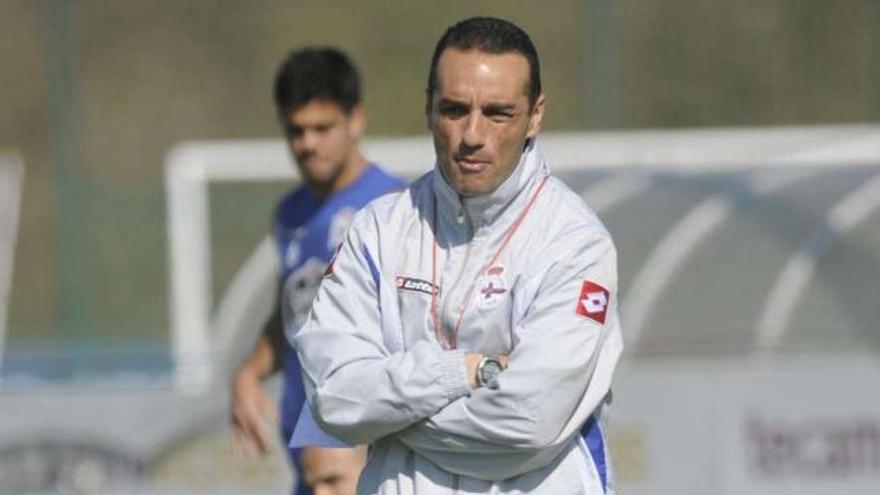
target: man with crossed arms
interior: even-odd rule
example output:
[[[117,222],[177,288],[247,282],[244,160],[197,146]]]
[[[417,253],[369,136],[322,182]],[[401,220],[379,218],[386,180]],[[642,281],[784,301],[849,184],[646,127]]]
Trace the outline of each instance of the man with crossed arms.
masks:
[[[602,428],[610,402],[611,377],[623,346],[617,310],[616,252],[608,231],[580,198],[551,174],[536,142],[545,108],[537,54],[527,34],[509,22],[492,18],[471,18],[450,27],[435,47],[429,75],[426,112],[436,151],[436,166],[403,192],[377,199],[356,215],[344,241],[326,273],[306,323],[294,337],[312,414],[322,429],[351,444],[370,444],[370,456],[358,484],[358,494],[598,494],[614,492]]]

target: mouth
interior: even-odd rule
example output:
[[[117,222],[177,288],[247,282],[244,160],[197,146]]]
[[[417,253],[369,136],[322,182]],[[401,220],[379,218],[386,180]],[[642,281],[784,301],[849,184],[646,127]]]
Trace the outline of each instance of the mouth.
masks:
[[[309,153],[297,158],[297,162],[303,166],[303,167],[310,168],[314,167],[319,161],[319,157],[313,153]]]
[[[490,161],[473,157],[455,157],[454,160],[459,169],[467,173],[479,173],[489,166]]]

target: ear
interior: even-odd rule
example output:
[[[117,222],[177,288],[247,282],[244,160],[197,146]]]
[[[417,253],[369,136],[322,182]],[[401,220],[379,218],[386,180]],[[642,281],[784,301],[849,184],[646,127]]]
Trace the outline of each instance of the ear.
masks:
[[[364,111],[362,105],[358,104],[349,112],[348,119],[348,124],[349,132],[351,136],[359,139],[363,136],[366,130],[367,119]]]
[[[426,126],[429,132],[433,132],[433,118],[432,120],[433,112],[433,94],[428,94],[426,98],[425,111]]]
[[[536,137],[540,130],[545,107],[546,98],[544,94],[541,94],[533,106],[531,112],[529,123],[529,127],[527,135],[529,139]]]

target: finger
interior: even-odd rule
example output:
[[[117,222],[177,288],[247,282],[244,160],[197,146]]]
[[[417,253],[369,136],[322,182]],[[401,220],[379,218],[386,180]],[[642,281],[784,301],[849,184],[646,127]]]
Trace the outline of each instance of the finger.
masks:
[[[247,421],[242,424],[242,436],[247,438],[248,451],[257,456],[268,452],[270,443],[270,438],[264,426],[264,421],[261,420],[259,415],[254,416],[249,416]]]
[[[265,427],[266,420],[277,422],[278,414],[273,402],[263,388],[257,385],[246,394],[242,393],[234,401],[233,405],[232,424],[235,438],[241,448],[247,456],[252,458],[257,457],[268,452],[271,445],[271,439]]]
[[[245,454],[249,458],[257,458],[268,451],[269,439],[268,434],[263,426],[263,422],[258,412],[252,407],[235,415],[233,429],[234,435]]]
[[[263,424],[258,422],[253,430],[253,435],[254,445],[258,450],[260,455],[268,453],[271,444],[271,440],[267,431]]]
[[[252,442],[243,431],[239,429],[234,431],[232,440],[233,452],[237,458],[252,459],[254,458],[253,452],[254,448],[250,445]]]

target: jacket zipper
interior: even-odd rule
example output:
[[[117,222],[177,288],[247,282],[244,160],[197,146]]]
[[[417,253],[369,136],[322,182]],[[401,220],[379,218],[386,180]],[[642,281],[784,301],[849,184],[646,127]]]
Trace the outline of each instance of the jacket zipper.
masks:
[[[453,284],[448,286],[448,289],[441,292],[441,297],[446,300],[441,302],[440,314],[441,316],[440,321],[443,326],[443,334],[448,340],[452,336],[443,322],[446,320],[445,315],[449,315],[450,307],[454,298],[450,297],[461,282],[471,257],[471,252],[474,247],[473,238],[474,234],[473,229],[473,222],[462,201],[460,197],[456,218],[457,224],[463,226],[465,230],[465,236],[470,240],[465,243],[465,251],[457,268],[458,273]],[[443,274],[448,272],[449,261],[453,261],[451,254],[451,250],[447,249],[447,258],[441,273],[441,287],[446,286],[443,283]],[[454,322],[455,317],[451,318]]]

